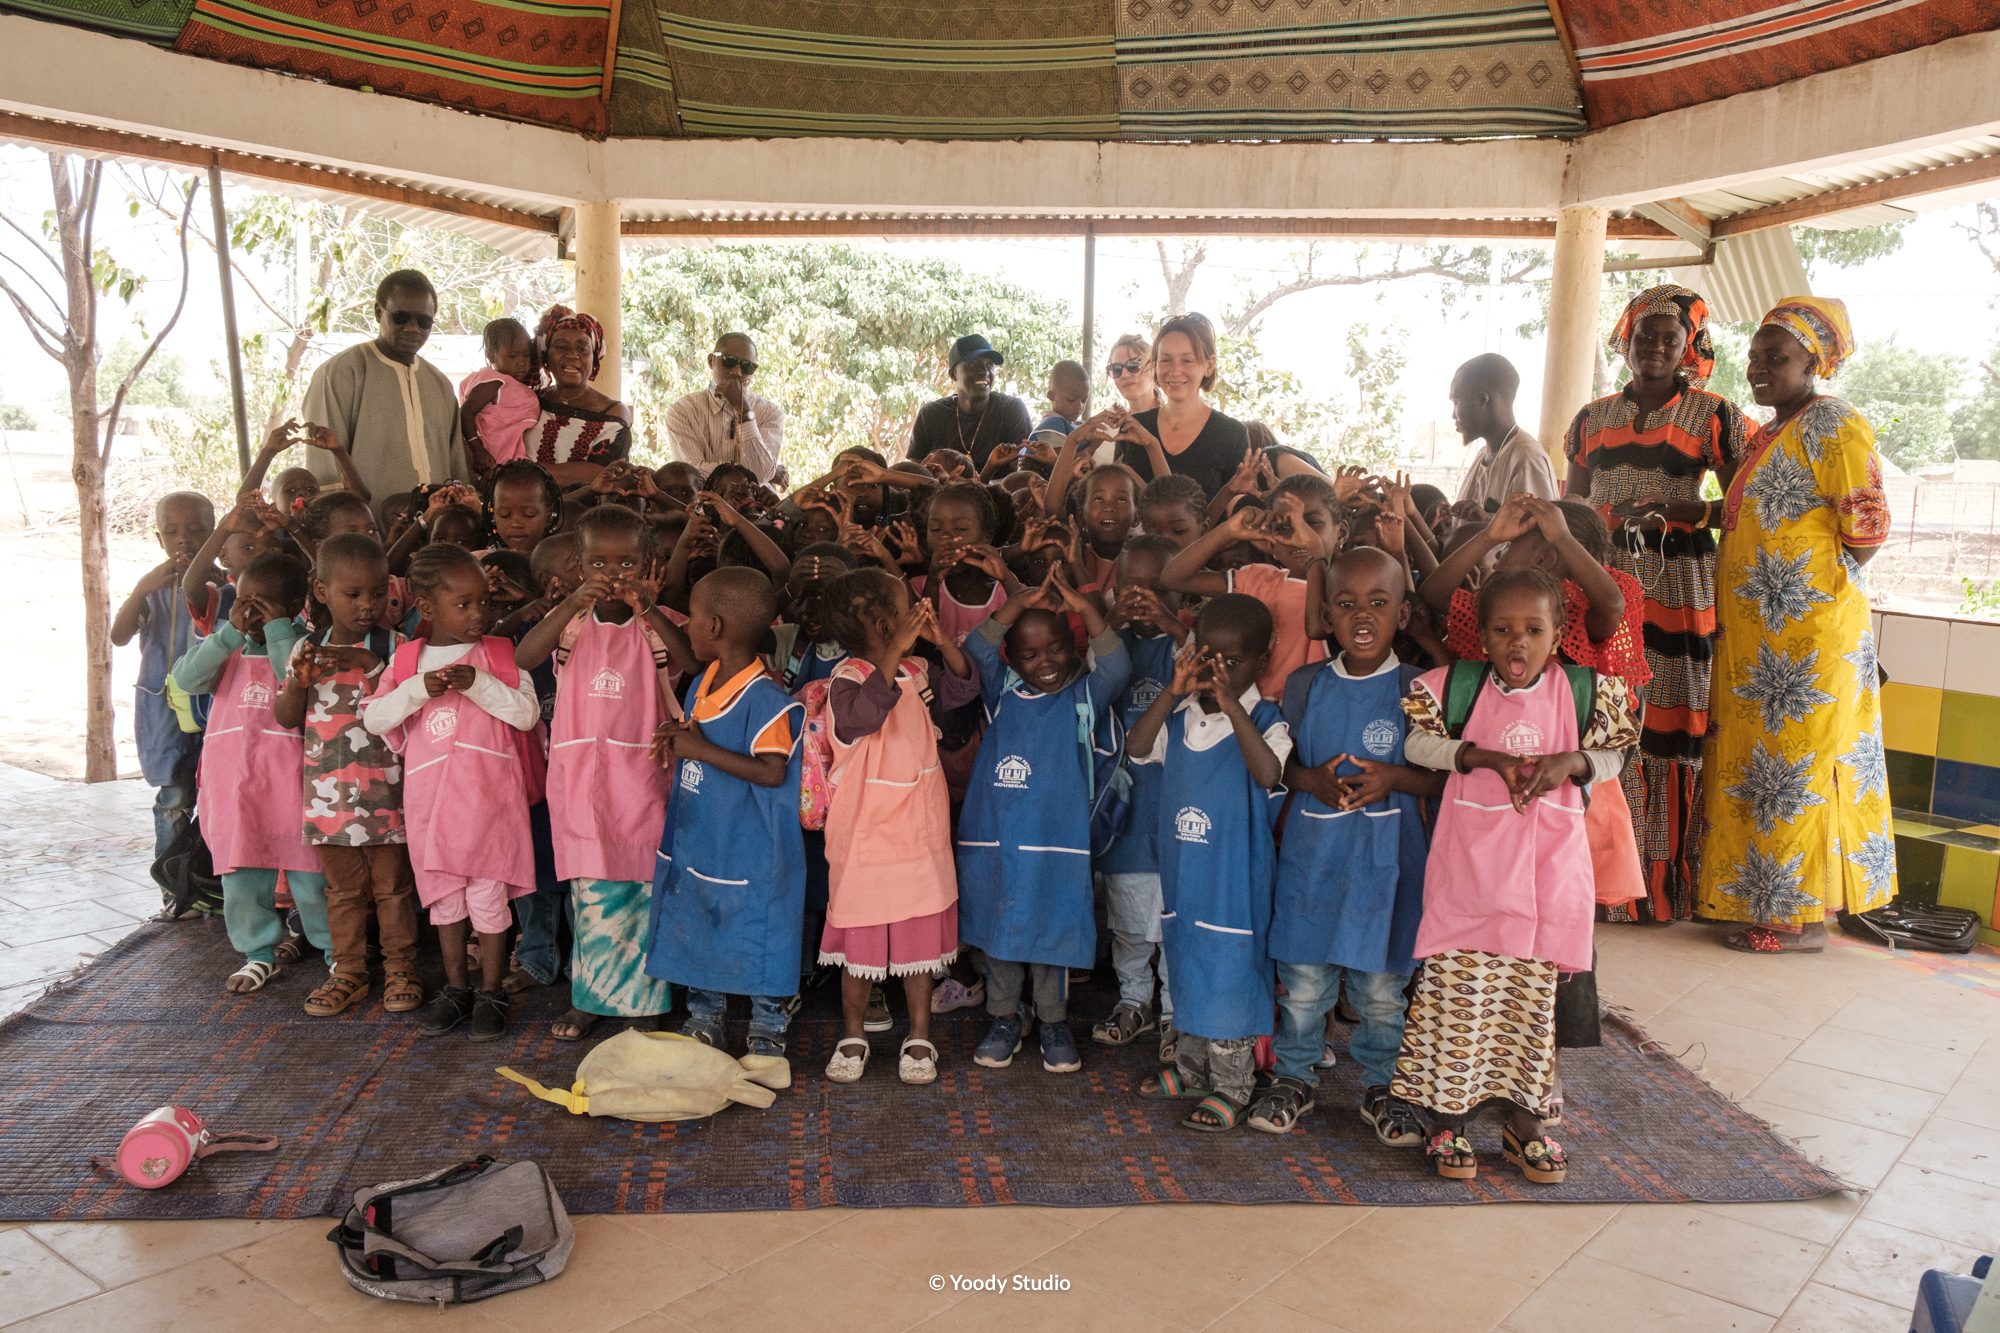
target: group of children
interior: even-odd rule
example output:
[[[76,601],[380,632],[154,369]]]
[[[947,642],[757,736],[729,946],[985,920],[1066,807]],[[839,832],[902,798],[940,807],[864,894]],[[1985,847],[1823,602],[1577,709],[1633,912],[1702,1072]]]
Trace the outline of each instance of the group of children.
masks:
[[[296,441],[340,452],[314,428],[280,427],[229,514],[184,491],[158,504],[164,563],[136,587],[114,628],[144,645],[139,724],[165,846],[196,806],[240,964],[226,988],[249,993],[313,948],[328,960],[306,1012],[334,1016],[369,995],[371,921],[388,1011],[421,1010],[422,1032],[499,1039],[518,991],[568,978],[570,1005],[552,1035],[575,1041],[605,1018],[664,1019],[681,991],[684,1035],[720,1046],[731,996],[747,999],[749,1052],[781,1055],[804,982],[837,968],[844,1028],[824,1072],[836,1084],[863,1078],[895,978],[909,1009],[896,1075],[914,1085],[938,1078],[931,1015],[981,1003],[989,1021],[972,1061],[1004,1069],[1031,1036],[1048,1072],[1083,1066],[1068,1008],[1071,980],[1109,954],[1119,998],[1089,1033],[1107,1047],[1154,1039],[1162,1066],[1136,1093],[1184,1103],[1190,1129],[1287,1131],[1313,1109],[1337,1005],[1351,1017],[1363,1117],[1385,1145],[1423,1147],[1439,1174],[1465,1179],[1478,1168],[1463,1122],[1490,1101],[1505,1106],[1504,1153],[1530,1181],[1559,1181],[1558,989],[1589,979],[1594,905],[1617,877],[1596,827],[1625,819],[1616,778],[1635,735],[1636,591],[1603,570],[1604,524],[1586,507],[1520,498],[1467,528],[1435,492],[1345,471],[1275,479],[1252,458],[1222,494],[1091,459],[1102,434],[1087,421],[1064,440],[995,450],[982,475],[951,450],[897,466],[861,449],[783,499],[741,468],[611,466],[568,494],[524,458],[374,508],[358,480],[326,492],[295,468],[260,492],[268,462]],[[417,972],[420,908],[438,932],[446,984],[427,999]]]

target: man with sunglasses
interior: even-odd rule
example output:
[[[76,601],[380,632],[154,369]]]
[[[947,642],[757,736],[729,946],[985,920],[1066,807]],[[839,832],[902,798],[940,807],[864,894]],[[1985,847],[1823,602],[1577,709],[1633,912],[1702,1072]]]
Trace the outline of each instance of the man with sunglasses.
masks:
[[[376,293],[377,334],[373,340],[350,347],[327,360],[315,371],[305,394],[302,415],[307,422],[326,427],[349,454],[357,470],[378,499],[407,493],[417,485],[470,476],[453,382],[418,354],[431,335],[439,307],[434,287],[423,273],[405,268],[384,277]],[[313,449],[304,463],[325,483],[337,483],[333,454]]]
[[[733,332],[721,335],[707,359],[712,385],[678,399],[668,410],[665,423],[672,458],[701,470],[704,476],[722,464],[738,464],[751,470],[762,484],[782,486],[785,480],[782,453],[784,413],[778,405],[750,391],[748,386],[758,367],[754,345],[748,334]]]

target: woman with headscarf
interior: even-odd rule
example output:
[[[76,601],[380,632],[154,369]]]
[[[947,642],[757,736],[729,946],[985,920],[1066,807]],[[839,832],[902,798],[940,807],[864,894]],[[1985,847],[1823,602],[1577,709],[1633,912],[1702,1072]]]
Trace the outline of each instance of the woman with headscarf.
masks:
[[[1632,372],[1622,391],[1586,405],[1566,431],[1567,493],[1596,507],[1614,531],[1611,566],[1634,576],[1645,590],[1645,648],[1653,679],[1647,690],[1639,756],[1626,770],[1624,785],[1644,866],[1647,895],[1627,908],[1609,908],[1613,919],[1663,922],[1691,917],[1701,852],[1701,763],[1710,705],[1710,668],[1715,627],[1714,534],[1720,508],[1702,500],[1704,481],[1711,472],[1726,487],[1744,451],[1745,421],[1734,403],[1702,389],[1714,365],[1704,298],[1682,286],[1662,285],[1643,291],[1627,305],[1610,343]]]
[[[1715,700],[1707,754],[1707,847],[1701,869],[1698,908],[1704,917],[1747,924],[1724,942],[1750,952],[1815,952],[1823,948],[1828,918],[1840,911],[1864,911],[1888,903],[1896,894],[1895,849],[1882,738],[1875,647],[1860,569],[1888,538],[1889,517],[1871,425],[1849,404],[1818,390],[1854,349],[1844,304],[1810,296],[1787,298],[1766,315],[1747,352],[1747,375],[1756,402],[1777,412],[1750,440],[1720,509]]]
[[[604,356],[604,336],[598,321],[589,316],[555,304],[541,317],[535,332],[536,352],[549,380],[541,393],[541,415],[525,437],[530,456],[565,487],[590,481],[606,464],[629,455],[631,410],[593,387]]]

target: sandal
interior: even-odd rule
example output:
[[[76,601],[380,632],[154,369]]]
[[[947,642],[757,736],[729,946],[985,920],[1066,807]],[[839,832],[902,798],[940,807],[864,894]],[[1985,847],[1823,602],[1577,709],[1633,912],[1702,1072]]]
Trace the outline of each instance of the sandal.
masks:
[[[1141,1097],[1157,1100],[1197,1100],[1209,1095],[1210,1089],[1190,1085],[1176,1068],[1169,1067],[1143,1081],[1137,1091]]]
[[[1825,933],[1823,928],[1817,935],[1810,935],[1804,930],[1797,932],[1784,932],[1761,926],[1751,926],[1726,936],[1723,941],[1724,946],[1735,951],[1753,953],[1822,953],[1825,947]]]
[[[929,1085],[937,1079],[937,1063],[939,1052],[933,1043],[927,1039],[911,1036],[902,1042],[899,1054],[898,1076],[903,1083],[914,1085]],[[928,1051],[928,1055],[920,1056],[912,1053],[912,1048],[919,1048]]]
[[[1284,1134],[1289,1132],[1306,1111],[1314,1110],[1315,1102],[1312,1089],[1299,1080],[1279,1075],[1256,1103],[1248,1120],[1250,1128],[1271,1134]]]
[[[1531,1183],[1548,1185],[1561,1184],[1566,1176],[1566,1156],[1560,1145],[1544,1133],[1523,1143],[1516,1135],[1511,1126],[1502,1126],[1503,1159],[1519,1169],[1524,1178]]]
[[[603,1016],[590,1013],[572,1007],[553,1025],[551,1033],[554,1039],[567,1042],[579,1041],[586,1038]]]
[[[225,980],[225,991],[234,994],[247,994],[262,989],[270,980],[281,972],[282,968],[276,963],[269,963],[259,960],[248,960]]]
[[[393,972],[385,975],[382,998],[384,1012],[400,1013],[413,1011],[422,1005],[424,997],[424,988],[416,976],[407,972]]]
[[[1162,1065],[1172,1065],[1176,1059],[1178,1032],[1170,1018],[1163,1018],[1160,1023],[1159,1030],[1158,1059]]]
[[[959,1009],[983,1007],[985,1000],[985,986],[983,980],[976,979],[969,987],[954,978],[948,977],[938,983],[933,990],[930,1003],[931,1012],[935,1015],[951,1012]]]
[[[1375,1086],[1365,1089],[1360,1108],[1361,1118],[1371,1125],[1378,1141],[1385,1146],[1395,1148],[1416,1147],[1424,1143],[1424,1126],[1415,1108],[1392,1094],[1387,1086]]]
[[[1476,1178],[1478,1166],[1477,1159],[1468,1140],[1460,1132],[1444,1130],[1433,1136],[1425,1146],[1425,1154],[1436,1174],[1444,1179],[1471,1180]]]
[[[1200,1132],[1215,1133],[1227,1132],[1235,1128],[1244,1107],[1228,1096],[1218,1093],[1213,1093],[1203,1098],[1181,1122],[1183,1127]]]
[[[544,982],[525,969],[517,965],[504,977],[500,988],[503,993],[511,995],[538,988],[551,983]]]
[[[1154,1030],[1157,1025],[1152,1013],[1144,1006],[1121,1000],[1106,1018],[1092,1028],[1093,1041],[1113,1047],[1122,1047],[1132,1044],[1140,1037]]]
[[[296,963],[302,960],[308,948],[308,942],[302,934],[288,933],[274,950],[275,961],[280,964]]]
[[[367,979],[333,974],[310,993],[303,1003],[304,1012],[314,1017],[330,1017],[340,1013],[367,996],[370,988]]]
[[[836,1043],[835,1051],[826,1068],[825,1073],[828,1080],[835,1083],[850,1084],[858,1081],[862,1077],[872,1051],[868,1042],[861,1038],[844,1038]],[[858,1055],[848,1053],[852,1047],[860,1049]]]

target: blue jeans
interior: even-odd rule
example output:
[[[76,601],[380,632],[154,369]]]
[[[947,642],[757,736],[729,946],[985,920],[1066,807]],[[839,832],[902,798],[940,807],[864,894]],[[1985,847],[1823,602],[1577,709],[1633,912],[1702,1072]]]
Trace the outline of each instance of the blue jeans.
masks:
[[[185,773],[177,772],[173,780],[157,789],[153,810],[153,823],[155,834],[154,856],[156,860],[166,852],[180,829],[193,815],[196,802],[196,793],[193,769],[189,768]]]
[[[1360,1067],[1364,1088],[1389,1085],[1402,1039],[1406,1009],[1404,990],[1408,975],[1363,972],[1328,964],[1306,965],[1277,962],[1277,975],[1285,993],[1279,997],[1279,1020],[1274,1045],[1277,1073],[1316,1088],[1319,1079],[1313,1067],[1323,1051],[1326,1014],[1334,1008],[1344,976],[1350,1001],[1361,1017],[1349,1044],[1349,1055]]]
[[[276,946],[284,939],[284,922],[275,909],[277,870],[245,868],[222,875],[225,926],[232,946],[250,961],[274,963]],[[331,944],[325,905],[325,877],[319,872],[287,871],[287,880],[306,938],[315,948],[330,954]]]
[[[728,998],[723,992],[696,989],[691,987],[686,990],[688,1015],[687,1028],[710,1032],[719,1040],[724,1030]],[[782,1042],[790,1021],[786,997],[770,996],[750,996],[751,1013],[748,1034],[749,1039],[763,1038]]]

